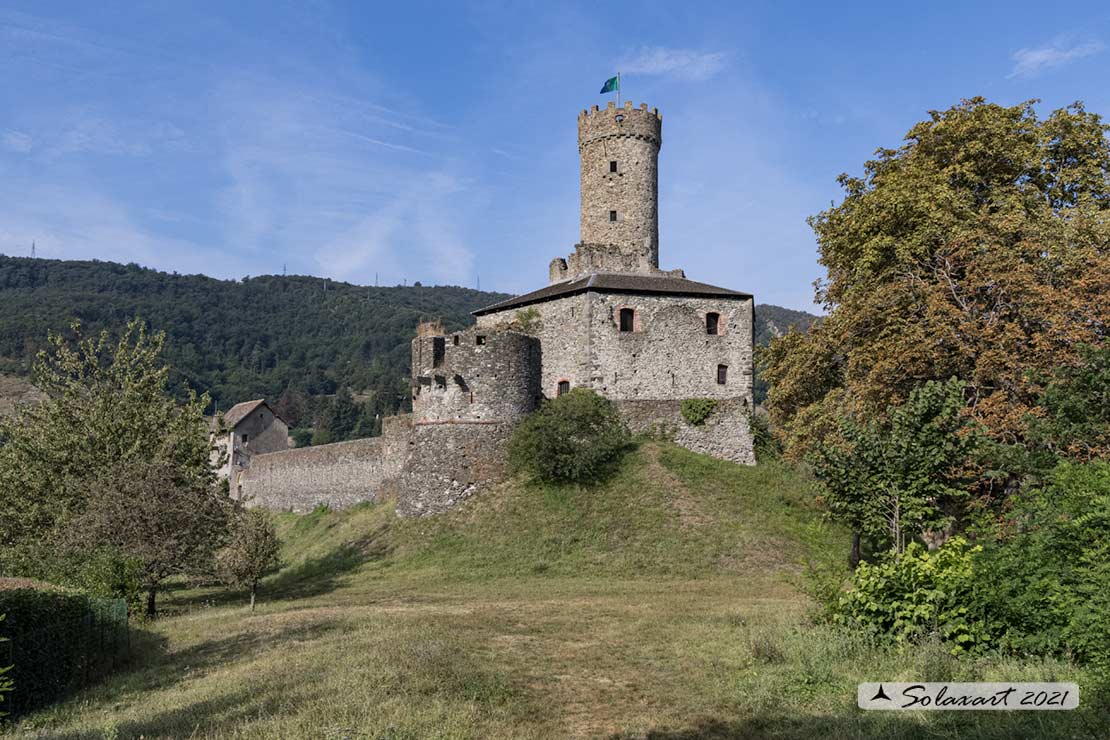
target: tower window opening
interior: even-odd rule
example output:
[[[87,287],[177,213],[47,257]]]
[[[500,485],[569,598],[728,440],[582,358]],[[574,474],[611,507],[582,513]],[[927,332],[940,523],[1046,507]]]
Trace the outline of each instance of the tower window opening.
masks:
[[[721,385],[725,385],[727,382],[727,375],[728,367],[727,365],[719,364],[717,367],[717,384]]]
[[[453,339],[453,345],[458,347],[459,343],[459,336],[454,334]]]
[[[433,367],[436,368],[442,366],[445,358],[445,338],[441,337],[435,337],[433,340]]]
[[[485,345],[486,341],[486,336],[484,335],[477,335],[476,338],[476,345]]]
[[[609,221],[611,222],[615,222],[618,220],[617,217],[617,211],[613,210],[609,210]]]
[[[720,315],[714,312],[706,313],[706,333],[709,335],[717,335]]]
[[[557,385],[557,396],[561,396],[569,392],[570,388],[570,382],[567,380],[560,380]]]
[[[609,173],[617,173],[618,169],[617,165],[617,161],[611,160],[609,163]]]
[[[621,308],[619,315],[619,328],[621,332],[634,332],[634,310],[630,308]]]

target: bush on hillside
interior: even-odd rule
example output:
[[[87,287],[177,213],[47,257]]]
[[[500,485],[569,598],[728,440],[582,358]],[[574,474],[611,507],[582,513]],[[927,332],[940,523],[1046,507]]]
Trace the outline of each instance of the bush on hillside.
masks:
[[[546,401],[538,411],[530,416],[515,430],[509,445],[510,464],[513,471],[546,482],[569,483],[585,483],[602,479],[629,448],[630,435],[612,403],[589,389],[577,388],[555,399]]]
[[[107,672],[127,645],[127,615],[122,602],[96,599],[86,594],[58,589],[21,587],[12,589],[0,589],[0,613],[6,616],[0,624],[0,637],[8,640],[11,647],[12,667],[5,677],[15,684],[12,694],[12,712],[24,712],[62,697],[85,682]]]
[[[974,596],[976,579],[972,560],[982,547],[968,547],[965,539],[954,538],[936,550],[928,551],[919,543],[911,543],[903,554],[889,553],[876,563],[861,563],[853,575],[851,591],[841,597],[832,611],[835,623],[890,637],[900,643],[911,643],[935,635],[950,645],[953,654],[982,652],[991,640],[980,603]]]
[[[1017,496],[1009,534],[982,554],[982,582],[990,584],[987,606],[1000,626],[1000,647],[1020,653],[1064,655],[1096,666],[1110,674],[1110,641],[1106,640],[1110,622],[1110,461],[1084,464],[1062,463],[1053,471],[1047,484]]]

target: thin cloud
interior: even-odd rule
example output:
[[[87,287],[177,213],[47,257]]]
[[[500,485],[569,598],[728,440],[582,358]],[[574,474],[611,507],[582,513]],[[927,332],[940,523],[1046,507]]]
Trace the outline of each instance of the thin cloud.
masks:
[[[674,49],[663,47],[642,47],[621,61],[618,66],[622,73],[652,76],[663,76],[682,80],[699,81],[708,79],[719,73],[724,67],[729,55],[725,52],[709,52],[685,49]]]
[[[1016,63],[1007,78],[1036,78],[1043,70],[1061,67],[1080,59],[1100,53],[1105,49],[1105,45],[1098,41],[1070,44],[1067,39],[1061,37],[1044,46],[1033,48],[1023,48],[1015,52],[1010,58]]]

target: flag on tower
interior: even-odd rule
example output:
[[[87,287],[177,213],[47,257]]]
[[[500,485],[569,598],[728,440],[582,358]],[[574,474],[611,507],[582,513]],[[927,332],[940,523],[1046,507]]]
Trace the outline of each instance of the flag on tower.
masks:
[[[619,75],[608,79],[604,84],[599,94],[603,94],[613,92],[619,92]]]

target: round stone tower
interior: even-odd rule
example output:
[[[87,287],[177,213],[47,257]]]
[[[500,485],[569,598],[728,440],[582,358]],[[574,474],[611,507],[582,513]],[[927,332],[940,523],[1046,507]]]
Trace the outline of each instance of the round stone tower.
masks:
[[[644,104],[635,109],[630,101],[619,109],[611,101],[603,111],[596,106],[578,116],[578,140],[581,164],[581,244],[590,252],[596,269],[618,271],[650,272],[658,269],[658,156],[661,145],[661,114]]]

